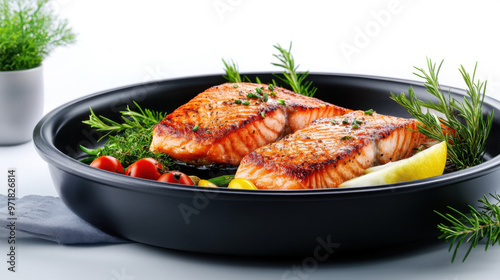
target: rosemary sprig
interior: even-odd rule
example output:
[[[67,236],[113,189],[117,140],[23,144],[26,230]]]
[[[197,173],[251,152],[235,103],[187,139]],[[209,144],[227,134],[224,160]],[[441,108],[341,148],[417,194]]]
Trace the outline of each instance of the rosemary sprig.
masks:
[[[126,167],[139,159],[148,157],[154,158],[160,162],[165,171],[169,169],[173,164],[168,155],[161,153],[153,152],[149,150],[152,139],[152,128],[165,117],[167,113],[158,112],[147,109],[142,109],[135,101],[134,103],[138,111],[132,111],[128,105],[125,111],[120,111],[123,122],[120,123],[103,116],[97,116],[90,107],[91,113],[88,120],[82,122],[97,130],[107,132],[97,142],[101,141],[103,138],[108,137],[103,147],[95,149],[90,149],[80,146],[83,151],[89,155],[83,162],[89,163],[96,158],[103,155],[108,155],[116,158]]]
[[[227,74],[222,76],[229,82],[234,83],[241,83],[242,81],[237,64],[232,60],[230,62],[226,62],[223,58],[222,60],[224,65],[224,72]]]
[[[297,72],[299,65],[295,66],[295,62],[291,52],[292,44],[291,42],[288,50],[283,48],[279,44],[272,46],[280,52],[277,54],[273,54],[281,63],[272,63],[272,65],[286,69],[282,77],[278,75],[273,75],[290,87],[294,92],[312,97],[318,89],[312,86],[312,81],[304,81],[310,72],[302,72],[304,73]],[[229,82],[234,83],[239,83],[243,81],[253,83],[249,77],[245,76],[242,78],[239,72],[238,65],[233,61],[227,62],[223,59],[222,59],[224,66],[225,75],[222,76]],[[257,77],[255,77],[255,83],[262,84],[261,80]],[[271,85],[275,86],[279,86],[273,78]]]
[[[496,201],[495,205],[491,203],[486,195],[478,201],[482,204],[480,212],[470,205],[469,213],[465,214],[451,207],[447,207],[459,216],[458,217],[448,214],[443,214],[435,212],[445,219],[451,225],[446,225],[442,223],[438,225],[438,229],[443,233],[439,238],[444,239],[451,242],[449,249],[450,253],[453,250],[452,262],[454,262],[460,247],[464,242],[471,243],[462,261],[463,262],[467,259],[472,249],[474,249],[481,240],[486,239],[485,251],[487,251],[488,247],[496,244],[500,245],[500,195],[496,194],[494,195],[490,194]]]
[[[295,62],[293,57],[291,54],[292,43],[290,41],[290,45],[288,50],[283,48],[278,44],[273,46],[279,51],[279,54],[273,54],[281,63],[271,63],[274,65],[285,69],[285,72],[283,73],[284,79],[280,76],[276,75],[275,76],[290,86],[294,92],[298,93],[303,95],[313,97],[318,88],[312,87],[312,81],[305,81],[305,80],[309,73],[308,71],[301,73],[297,72],[299,65],[295,66]]]
[[[471,77],[462,65],[459,70],[467,86],[466,96],[462,102],[451,97],[451,93],[446,94],[442,91],[438,80],[438,76],[442,62],[436,70],[436,65],[429,59],[427,59],[429,74],[424,69],[415,67],[418,72],[413,74],[424,79],[426,88],[429,93],[439,100],[435,104],[428,100],[425,102],[418,99],[411,85],[408,91],[408,97],[403,93],[397,96],[391,92],[391,98],[408,110],[420,123],[418,126],[418,131],[430,138],[439,141],[446,141],[448,146],[448,157],[456,166],[459,170],[474,166],[482,162],[485,154],[485,143],[491,129],[493,118],[493,112],[484,119],[482,108],[483,102],[486,92],[486,82],[475,81],[475,75],[477,67],[477,62]],[[429,109],[442,113],[445,117],[439,117],[429,111]],[[424,113],[421,108],[428,108]]]

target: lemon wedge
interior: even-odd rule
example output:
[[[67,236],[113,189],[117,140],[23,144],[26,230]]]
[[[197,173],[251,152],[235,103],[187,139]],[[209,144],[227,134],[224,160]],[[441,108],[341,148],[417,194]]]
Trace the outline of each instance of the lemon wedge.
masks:
[[[348,187],[353,187],[370,186],[394,183],[416,180],[442,175],[446,164],[447,154],[447,147],[446,142],[443,141],[409,158],[379,166],[369,168],[364,171],[365,175],[351,179],[339,185],[339,188]]]

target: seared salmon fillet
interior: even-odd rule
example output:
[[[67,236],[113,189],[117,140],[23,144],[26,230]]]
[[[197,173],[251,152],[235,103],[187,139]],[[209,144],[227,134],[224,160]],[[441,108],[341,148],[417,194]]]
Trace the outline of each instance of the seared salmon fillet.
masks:
[[[417,130],[417,121],[412,119],[405,119],[377,114],[367,115],[362,111],[355,111],[339,117],[329,118],[324,118],[314,121],[308,126],[289,135],[277,142],[260,148],[247,155],[242,161],[238,169],[235,177],[251,180],[260,189],[300,189],[333,188],[350,179],[361,175],[368,167],[409,157],[427,138],[421,134],[407,129]]]
[[[254,150],[265,145],[276,141],[286,135],[304,127],[317,118],[337,116],[352,111],[314,98],[304,96],[285,89],[262,84],[244,83],[227,83],[207,89],[174,111],[154,127],[152,144],[150,150],[165,153],[175,159],[197,165],[220,164],[238,165],[242,158]]]

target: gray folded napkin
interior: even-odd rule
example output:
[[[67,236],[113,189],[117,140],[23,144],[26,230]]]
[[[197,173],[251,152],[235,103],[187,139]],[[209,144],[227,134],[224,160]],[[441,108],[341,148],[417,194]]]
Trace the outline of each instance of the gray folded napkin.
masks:
[[[109,235],[98,229],[77,216],[67,208],[60,198],[56,197],[31,195],[16,199],[15,204],[15,216],[9,216],[8,199],[6,195],[0,195],[0,227],[5,228],[4,232],[10,234],[11,222],[15,222],[15,228],[16,232],[26,233],[31,236],[64,244],[107,243],[118,243],[131,242],[124,239]],[[16,216],[16,220],[8,219]]]

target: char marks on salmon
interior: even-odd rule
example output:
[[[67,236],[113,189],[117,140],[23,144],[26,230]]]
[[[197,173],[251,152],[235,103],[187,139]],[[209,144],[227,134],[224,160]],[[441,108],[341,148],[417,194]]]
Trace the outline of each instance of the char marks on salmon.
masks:
[[[411,131],[417,129],[417,120],[407,119],[377,114],[367,115],[362,111],[354,111],[343,116],[331,118],[322,118],[274,143],[258,149],[251,153],[243,159],[236,173],[236,178],[244,178],[252,181],[260,189],[300,189],[333,188],[348,180],[363,174],[364,170],[373,165],[383,164],[409,157],[427,138],[420,133]]]
[[[303,128],[313,121],[320,118],[337,116],[352,111],[311,97],[307,97],[279,87],[269,88],[269,85],[248,83],[227,83],[208,89],[174,111],[153,128],[153,138],[150,150],[168,154],[172,158],[196,165],[223,164],[238,165],[243,157],[258,148],[281,139],[283,136]]]

